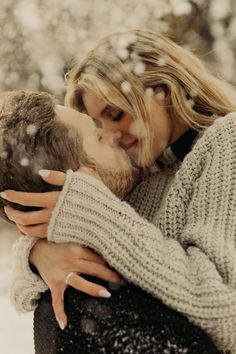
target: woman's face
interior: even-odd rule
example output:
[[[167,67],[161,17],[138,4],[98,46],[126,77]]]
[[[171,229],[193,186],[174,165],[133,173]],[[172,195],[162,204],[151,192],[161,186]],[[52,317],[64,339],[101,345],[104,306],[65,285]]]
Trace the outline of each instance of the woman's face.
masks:
[[[94,122],[105,131],[107,142],[111,145],[119,144],[126,152],[131,159],[137,163],[141,145],[140,141],[145,131],[142,125],[135,121],[131,115],[114,106],[111,106],[101,99],[94,95],[90,90],[82,94],[83,103],[88,115],[93,118]],[[150,154],[153,161],[154,161],[161,155],[165,148],[171,144],[175,138],[176,134],[179,129],[173,125],[165,107],[165,99],[164,94],[159,93],[154,97],[147,97],[151,117],[151,127],[154,137],[150,150]]]

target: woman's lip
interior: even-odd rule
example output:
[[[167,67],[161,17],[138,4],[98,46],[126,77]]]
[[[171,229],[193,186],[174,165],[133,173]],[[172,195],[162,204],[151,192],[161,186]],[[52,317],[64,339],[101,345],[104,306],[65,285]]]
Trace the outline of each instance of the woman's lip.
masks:
[[[134,141],[128,144],[122,145],[122,148],[126,151],[127,151],[137,143],[137,140]]]

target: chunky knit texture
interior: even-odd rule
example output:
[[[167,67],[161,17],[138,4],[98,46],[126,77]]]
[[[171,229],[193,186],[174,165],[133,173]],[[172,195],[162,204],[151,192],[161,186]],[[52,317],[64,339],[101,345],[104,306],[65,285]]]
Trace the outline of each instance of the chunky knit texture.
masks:
[[[181,164],[168,150],[162,159],[163,168],[150,172],[128,197],[126,201],[121,201],[103,184],[91,176],[80,173],[68,173],[65,185],[53,213],[48,231],[48,240],[55,242],[76,242],[90,247],[104,256],[108,263],[124,276],[129,281],[139,286],[156,297],[161,299],[165,304],[187,316],[191,321],[207,332],[221,350],[229,350],[236,353],[236,113],[231,113],[225,117],[217,119],[215,123],[205,131],[201,138],[197,140],[192,150]],[[29,268],[20,263],[22,259],[27,257],[29,249],[23,244],[23,248],[16,264],[17,272],[14,276],[17,280],[12,291],[12,296],[17,308],[26,310],[33,309],[40,292],[44,291],[45,286],[39,278],[31,273]],[[21,239],[17,248],[23,243]],[[24,298],[21,294],[24,287]]]
[[[10,294],[11,299],[16,308],[21,312],[26,311],[32,311],[37,305],[37,301],[40,297],[41,293],[46,291],[48,287],[42,279],[37,275],[33,273],[29,265],[29,254],[32,248],[38,239],[36,238],[30,238],[23,236],[21,236],[18,241],[16,241],[13,247],[14,260],[13,269],[13,275],[11,283]]]

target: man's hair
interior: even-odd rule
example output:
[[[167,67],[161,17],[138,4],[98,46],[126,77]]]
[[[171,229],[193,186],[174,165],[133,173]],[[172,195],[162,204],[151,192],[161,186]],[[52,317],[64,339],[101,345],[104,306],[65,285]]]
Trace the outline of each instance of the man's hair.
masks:
[[[69,128],[56,118],[54,98],[49,93],[39,92],[12,91],[4,94],[2,106],[0,112],[0,191],[8,189],[30,192],[44,192],[61,189],[60,187],[52,186],[47,183],[39,176],[38,171],[42,169],[59,170],[64,172],[69,169],[77,170],[82,162],[85,164],[87,158],[81,147],[82,143],[79,134],[71,128]],[[5,201],[4,199],[0,198],[0,216],[6,217],[3,209],[4,205],[8,204],[19,210],[25,211],[38,209],[37,208],[27,207]]]

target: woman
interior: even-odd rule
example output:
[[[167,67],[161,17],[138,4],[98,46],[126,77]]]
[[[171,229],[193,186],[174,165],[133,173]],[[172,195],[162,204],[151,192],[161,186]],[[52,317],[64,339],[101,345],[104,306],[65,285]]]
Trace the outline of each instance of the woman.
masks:
[[[236,130],[235,97],[234,90],[210,74],[196,57],[163,36],[146,31],[140,30],[108,36],[69,74],[66,104],[86,112],[107,132],[107,140],[114,144],[120,144],[134,162],[141,167],[150,168],[156,161],[157,168],[143,174],[143,180],[126,199],[133,208],[119,200],[94,178],[80,174],[68,174],[61,194],[47,229],[52,207],[49,196],[45,195],[43,206],[48,209],[48,215],[43,220],[39,211],[30,223],[37,226],[18,225],[25,234],[45,237],[54,242],[76,242],[90,247],[102,255],[110,265],[126,279],[159,299],[171,308],[178,311],[204,330],[221,350],[236,351],[236,260],[235,217],[236,208],[235,181],[236,158],[235,153]],[[87,198],[93,198],[93,204],[85,217],[83,211]],[[52,174],[44,179],[53,184],[57,175]],[[21,201],[19,195],[11,193],[17,202]],[[14,221],[14,212],[8,209],[8,214]],[[15,221],[21,225],[19,214]],[[85,197],[78,200],[77,195]],[[106,218],[102,213],[106,209]]]

